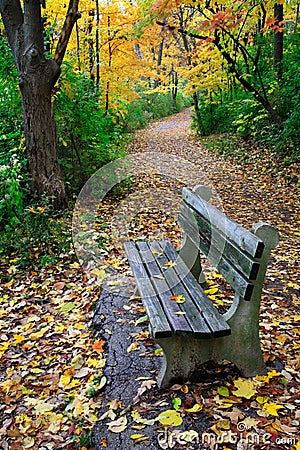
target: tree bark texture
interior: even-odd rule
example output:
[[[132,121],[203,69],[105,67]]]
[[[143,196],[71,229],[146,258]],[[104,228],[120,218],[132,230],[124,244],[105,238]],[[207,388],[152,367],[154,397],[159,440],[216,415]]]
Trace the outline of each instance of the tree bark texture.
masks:
[[[31,193],[40,197],[44,194],[50,197],[55,209],[64,209],[67,205],[67,199],[57,155],[57,136],[55,123],[52,112],[51,92],[60,74],[60,65],[63,59],[72,29],[78,17],[78,0],[70,0],[66,18],[56,52],[55,59],[46,60],[44,53],[44,40],[40,0],[24,0],[23,11],[19,0],[0,0],[0,11],[10,46],[13,53],[18,73],[19,85],[22,97],[23,114],[27,156],[31,181]]]
[[[31,177],[31,193],[40,195],[44,194],[52,198],[55,208],[62,209],[66,207],[67,203],[64,185],[58,161],[57,148],[57,138],[56,127],[52,112],[51,92],[60,72],[59,66],[52,60],[47,60],[34,61],[37,57],[35,48],[32,48],[24,55],[22,64],[23,69],[19,77],[19,84],[22,96],[24,127],[25,132],[28,163]]]

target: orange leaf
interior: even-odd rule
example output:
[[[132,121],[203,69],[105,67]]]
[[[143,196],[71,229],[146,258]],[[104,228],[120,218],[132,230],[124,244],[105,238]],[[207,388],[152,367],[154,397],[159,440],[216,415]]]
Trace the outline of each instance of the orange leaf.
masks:
[[[93,349],[98,353],[103,353],[104,351],[103,347],[105,343],[104,339],[99,341],[95,341],[93,345]]]

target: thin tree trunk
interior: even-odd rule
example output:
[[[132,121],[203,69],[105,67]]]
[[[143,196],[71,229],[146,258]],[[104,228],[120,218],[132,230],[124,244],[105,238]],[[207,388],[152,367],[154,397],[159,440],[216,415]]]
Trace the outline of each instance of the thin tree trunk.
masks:
[[[160,42],[158,50],[157,67],[157,71],[158,77],[160,74],[160,67],[162,63],[163,52],[164,42],[164,38],[162,38],[161,42]],[[157,88],[159,85],[159,78],[158,78],[154,80],[154,88]]]
[[[274,47],[273,60],[274,68],[277,74],[279,81],[282,79],[283,73],[283,69],[282,65],[283,59],[283,32],[281,30],[283,23],[283,4],[279,4],[275,3],[274,8],[274,13],[275,23],[280,29],[274,31]]]
[[[100,83],[100,55],[99,36],[100,19],[99,10],[99,2],[100,1],[96,0],[96,38],[95,42],[96,46],[96,85],[98,86]]]

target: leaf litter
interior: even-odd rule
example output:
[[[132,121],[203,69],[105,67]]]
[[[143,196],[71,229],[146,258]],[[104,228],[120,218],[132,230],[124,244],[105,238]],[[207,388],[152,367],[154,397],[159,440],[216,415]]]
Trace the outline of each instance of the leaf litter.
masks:
[[[205,149],[198,138],[187,129],[190,120],[188,111],[158,122],[139,132],[129,146],[130,152],[163,152],[189,160],[199,168],[199,180],[174,180],[158,174],[135,177],[130,188],[130,208],[126,203],[126,194],[123,199],[109,196],[100,204],[97,227],[106,265],[88,275],[81,270],[73,254],[56,266],[49,266],[38,272],[33,268],[24,276],[15,269],[13,259],[3,268],[10,280],[1,285],[0,347],[1,363],[0,369],[1,413],[0,444],[3,449],[85,449],[82,439],[97,421],[97,412],[102,404],[102,393],[107,381],[103,371],[105,367],[105,341],[91,329],[92,308],[97,300],[106,269],[111,267],[120,275],[131,275],[122,247],[123,239],[169,239],[176,248],[181,243],[182,233],[176,222],[179,207],[181,187],[186,184],[192,186],[203,182],[203,175],[215,190],[225,212],[248,229],[259,220],[274,223],[281,235],[280,245],[273,251],[263,294],[260,321],[260,328],[263,351],[268,370],[268,376],[242,379],[233,367],[225,362],[223,366],[207,365],[203,370],[201,383],[179,384],[159,393],[154,379],[142,381],[130,408],[116,399],[99,420],[107,421],[108,435],[102,439],[102,447],[109,447],[110,433],[121,434],[130,427],[132,444],[149,445],[151,432],[155,434],[159,448],[166,448],[159,436],[164,432],[176,448],[193,448],[202,431],[200,423],[206,424],[205,431],[217,437],[237,433],[240,446],[251,431],[269,439],[264,445],[265,449],[290,448],[299,449],[299,382],[299,321],[300,317],[299,292],[300,281],[299,262],[299,223],[300,217],[299,186],[293,185],[265,170],[266,164],[243,166],[227,161]],[[231,295],[220,276],[212,267],[207,266],[208,295],[220,310],[231,303]],[[127,351],[137,358],[142,356],[139,346],[140,339],[150,339],[138,331]],[[135,326],[144,326],[147,318],[139,299]],[[148,205],[145,201],[145,189],[152,195],[157,189],[161,197],[154,196]],[[131,211],[133,198],[143,206]],[[236,444],[225,442],[220,448],[236,448]],[[118,201],[118,215],[126,220],[115,218],[116,201]],[[151,357],[162,355],[156,348]]]

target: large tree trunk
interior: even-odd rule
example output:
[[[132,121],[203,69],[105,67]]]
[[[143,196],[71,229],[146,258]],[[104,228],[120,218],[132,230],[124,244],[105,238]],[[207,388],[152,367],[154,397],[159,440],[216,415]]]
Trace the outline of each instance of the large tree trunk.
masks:
[[[55,209],[64,209],[67,205],[67,201],[59,164],[58,164],[56,127],[52,112],[51,92],[60,72],[59,66],[52,60],[48,60],[34,61],[39,58],[37,52],[33,47],[23,56],[23,69],[19,77],[19,84],[22,96],[22,100],[24,121],[24,128],[29,169],[31,177],[31,192],[35,195],[39,196],[43,194],[50,197]]]
[[[52,112],[51,93],[60,73],[60,66],[63,60],[72,29],[78,18],[78,0],[70,0],[66,17],[56,50],[54,59],[46,60],[44,54],[44,41],[41,11],[41,5],[39,0],[26,0],[22,8],[20,0],[0,0],[0,11],[10,46],[13,52],[19,78],[19,82],[22,98],[25,138],[29,169],[31,177],[31,193],[40,197],[45,194],[50,197],[55,209],[64,209],[67,205],[67,200],[57,154],[57,137],[55,124]]]

